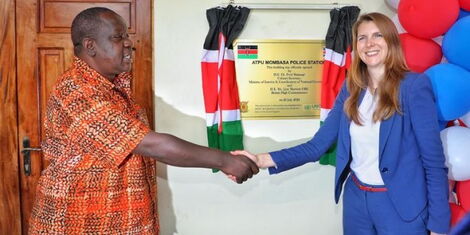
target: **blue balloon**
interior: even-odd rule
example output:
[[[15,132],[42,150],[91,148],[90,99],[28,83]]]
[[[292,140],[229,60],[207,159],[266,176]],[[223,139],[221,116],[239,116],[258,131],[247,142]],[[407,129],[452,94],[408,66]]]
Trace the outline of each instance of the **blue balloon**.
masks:
[[[470,71],[470,17],[463,17],[454,24],[447,32],[444,37],[442,47],[443,52],[445,56],[450,63],[458,65]]]
[[[425,74],[430,78],[434,94],[436,98],[436,103],[438,111],[439,120],[444,121],[454,120],[467,113],[470,109],[470,72],[458,66],[451,64],[438,64],[425,71]]]
[[[461,19],[462,18],[470,15],[470,12],[463,9],[460,9],[458,17],[458,19]]]

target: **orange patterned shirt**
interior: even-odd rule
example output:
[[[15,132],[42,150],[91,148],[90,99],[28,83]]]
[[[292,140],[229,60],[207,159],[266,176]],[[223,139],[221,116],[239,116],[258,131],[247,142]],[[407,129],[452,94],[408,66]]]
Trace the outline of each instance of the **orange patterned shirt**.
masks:
[[[29,234],[158,234],[158,224],[156,202],[156,185],[155,160],[130,153],[149,131],[148,122],[142,109],[134,103],[130,89],[131,76],[127,73],[120,74],[112,83],[79,59],[75,57],[73,67],[60,77],[49,99],[44,121],[45,129],[45,139],[42,145],[44,156],[51,164],[43,171],[38,184],[35,201],[30,220]]]

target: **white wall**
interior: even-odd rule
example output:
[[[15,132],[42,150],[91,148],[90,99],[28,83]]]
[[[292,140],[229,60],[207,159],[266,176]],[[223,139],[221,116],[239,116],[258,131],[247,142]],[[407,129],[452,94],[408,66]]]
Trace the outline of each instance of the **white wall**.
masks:
[[[158,197],[161,235],[177,234],[186,235],[213,235],[217,234],[232,235],[249,234],[264,235],[342,234],[341,223],[342,207],[334,203],[333,189],[334,179],[334,167],[315,164],[306,165],[277,175],[269,176],[267,171],[262,171],[251,180],[241,185],[231,182],[221,173],[213,174],[210,170],[191,168],[185,169],[159,164],[158,169]],[[170,133],[189,141],[207,146],[204,108],[202,92],[200,64],[202,46],[208,30],[208,25],[205,13],[206,9],[220,5],[224,1],[206,0],[154,0],[154,56],[156,131]],[[289,10],[253,10],[240,37],[246,39],[324,39],[329,23],[329,12],[324,10]],[[255,153],[270,151],[291,146],[308,140],[318,129],[319,120],[271,120],[243,121],[246,149]],[[362,9],[361,13],[375,11],[382,12],[390,16],[394,14],[382,0],[338,0],[339,3],[356,4]],[[262,3],[289,2],[291,1],[270,0]],[[302,3],[319,3],[313,0],[303,0]],[[246,0],[250,3],[261,3],[262,1]],[[244,1],[234,1],[242,6]]]

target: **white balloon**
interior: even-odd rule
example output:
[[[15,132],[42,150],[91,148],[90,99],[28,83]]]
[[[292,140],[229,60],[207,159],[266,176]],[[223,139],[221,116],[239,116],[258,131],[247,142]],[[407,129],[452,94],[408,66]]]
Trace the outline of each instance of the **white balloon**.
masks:
[[[470,128],[470,110],[468,113],[463,116],[459,118],[466,126]]]
[[[396,11],[397,11],[400,0],[386,0],[387,5],[388,5],[394,9]]]
[[[435,42],[440,46],[442,47],[442,42],[444,37],[442,35],[434,38],[431,39]],[[441,63],[448,63],[448,62],[444,55],[443,54],[441,61]]]
[[[470,179],[470,153],[469,149],[470,143],[470,128],[463,127],[459,126],[452,126],[441,131],[440,135],[443,144],[444,152],[446,159],[446,165],[449,169],[448,176],[449,179],[457,181],[464,181]]]
[[[442,46],[443,36],[442,35],[434,38],[431,39],[438,44],[440,45],[438,46]]]
[[[395,25],[399,34],[406,33],[406,31],[402,26],[399,20],[398,15],[399,14],[395,14],[391,19]]]

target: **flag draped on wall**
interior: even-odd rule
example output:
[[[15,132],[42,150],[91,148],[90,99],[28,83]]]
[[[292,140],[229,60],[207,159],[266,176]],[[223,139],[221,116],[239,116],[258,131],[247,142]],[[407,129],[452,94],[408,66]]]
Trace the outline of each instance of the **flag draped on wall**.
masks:
[[[330,11],[330,17],[331,21],[327,33],[325,41],[325,60],[323,66],[321,89],[321,111],[320,115],[321,125],[334,105],[336,97],[340,90],[346,75],[346,71],[349,67],[351,62],[351,58],[352,26],[357,19],[360,9],[355,6],[349,6],[338,9],[334,9]],[[327,165],[331,165],[335,166],[336,162],[336,145],[335,143],[320,160],[320,164]]]
[[[206,13],[210,28],[205,40],[203,54],[201,63],[203,91],[206,115],[206,121],[208,141],[209,147],[227,151],[239,149],[243,149],[243,130],[241,125],[239,99],[238,89],[236,79],[233,46],[233,42],[238,36],[242,30],[245,24],[250,11],[249,8],[229,5],[225,8],[219,7],[208,9]]]

